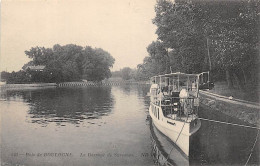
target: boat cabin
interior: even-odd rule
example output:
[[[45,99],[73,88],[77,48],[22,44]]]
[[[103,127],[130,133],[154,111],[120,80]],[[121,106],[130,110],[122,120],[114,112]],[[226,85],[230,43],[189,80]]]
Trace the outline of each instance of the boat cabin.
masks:
[[[169,74],[155,76],[151,78],[152,85],[150,89],[151,101],[155,106],[160,106],[165,117],[177,120],[186,120],[186,118],[191,118],[191,120],[197,116],[199,103],[198,92],[199,94],[199,78],[200,74],[187,74],[178,72]]]

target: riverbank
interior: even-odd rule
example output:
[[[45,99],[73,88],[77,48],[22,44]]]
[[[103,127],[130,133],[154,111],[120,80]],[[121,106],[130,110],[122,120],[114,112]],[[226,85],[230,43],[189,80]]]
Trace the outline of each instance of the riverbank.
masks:
[[[245,89],[244,90],[240,90],[237,88],[230,89],[225,81],[221,81],[223,82],[215,82],[214,86],[215,87],[207,92],[210,92],[216,94],[225,96],[229,97],[231,96],[234,98],[248,101],[260,103],[259,102],[260,86],[252,86],[252,85],[245,87]]]
[[[36,87],[34,88],[41,87],[55,87],[58,85],[55,83],[34,83],[32,84],[4,84],[0,86],[1,88],[8,89],[20,89],[27,88]]]
[[[120,80],[122,81],[105,81],[99,82],[85,81],[71,82],[53,83],[43,83],[25,84],[8,84],[0,85],[1,88],[6,89],[20,89],[29,88],[46,87],[76,87],[93,86],[114,86],[128,84],[148,85],[150,85],[149,82],[143,81],[124,81]]]
[[[237,118],[253,125],[260,126],[259,112],[260,108],[259,105],[253,104],[247,104],[240,102],[235,102],[231,99],[227,100],[228,99],[223,99],[219,97],[213,96],[209,94],[205,93],[200,93],[200,99],[201,103],[209,107],[213,110],[215,111],[219,111],[225,114],[226,115]]]

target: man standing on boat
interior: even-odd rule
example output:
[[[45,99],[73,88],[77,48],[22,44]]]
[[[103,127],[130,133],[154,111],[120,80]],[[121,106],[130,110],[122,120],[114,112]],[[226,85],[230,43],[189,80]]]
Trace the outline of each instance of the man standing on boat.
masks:
[[[161,89],[159,92],[159,101],[163,101],[164,99],[164,95]]]
[[[182,89],[180,92],[179,97],[180,97],[181,107],[183,108],[185,116],[186,115],[188,115],[187,100],[189,96],[189,94],[186,89]]]

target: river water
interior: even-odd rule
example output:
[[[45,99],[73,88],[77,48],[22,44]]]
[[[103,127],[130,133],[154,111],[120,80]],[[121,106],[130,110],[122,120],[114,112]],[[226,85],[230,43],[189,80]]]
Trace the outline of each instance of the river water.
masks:
[[[2,90],[0,103],[1,115],[1,161],[2,165],[48,166],[73,165],[79,166],[122,165],[156,165],[157,163],[153,154],[154,144],[157,141],[152,141],[149,121],[147,119],[149,104],[149,99],[146,95],[149,90],[149,86],[145,86],[123,85],[125,86],[116,86],[69,88],[55,88],[12,90]],[[191,165],[244,165],[247,160],[255,140],[257,130],[202,121],[202,127],[195,136],[191,148],[190,158],[188,162]],[[243,124],[245,123],[210,110],[205,107],[201,107],[200,117],[201,117]],[[259,143],[258,140],[248,163],[259,165]],[[174,147],[170,144],[167,145]]]

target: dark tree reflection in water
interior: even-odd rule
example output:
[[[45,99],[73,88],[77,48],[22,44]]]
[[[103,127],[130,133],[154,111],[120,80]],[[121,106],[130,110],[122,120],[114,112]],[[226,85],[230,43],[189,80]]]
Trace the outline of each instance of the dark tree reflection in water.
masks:
[[[147,86],[143,92],[138,86],[121,86],[83,87],[34,89],[22,90],[10,90],[4,91],[1,95],[2,133],[2,159],[5,164],[14,164],[38,166],[47,165],[64,165],[68,166],[75,165],[84,166],[89,165],[93,166],[106,165],[154,165],[151,156],[142,157],[142,153],[150,153],[149,129],[145,121],[149,104],[149,99],[146,95]],[[68,152],[72,154],[72,157],[26,157],[25,153],[63,153]],[[23,154],[16,156],[11,156],[16,153]]]
[[[114,100],[111,94],[111,87],[88,87],[86,88],[60,88],[40,90],[26,91],[8,91],[9,99],[18,96],[22,96],[23,100],[27,102],[30,106],[28,112],[29,117],[28,122],[41,124],[44,126],[49,123],[55,123],[58,125],[63,125],[66,123],[80,124],[84,119],[96,119],[101,117],[99,116],[107,116],[112,110]]]

